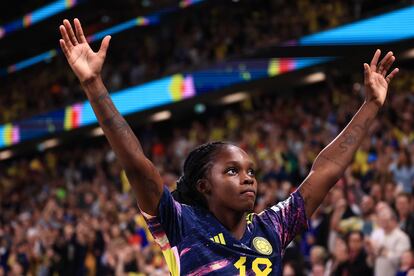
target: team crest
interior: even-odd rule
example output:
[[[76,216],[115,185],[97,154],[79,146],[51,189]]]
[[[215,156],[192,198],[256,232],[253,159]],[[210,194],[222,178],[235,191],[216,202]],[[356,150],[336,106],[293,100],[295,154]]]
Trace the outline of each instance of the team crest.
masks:
[[[268,240],[262,237],[255,237],[252,242],[255,249],[260,253],[266,255],[271,255],[273,251],[273,249],[271,245]]]

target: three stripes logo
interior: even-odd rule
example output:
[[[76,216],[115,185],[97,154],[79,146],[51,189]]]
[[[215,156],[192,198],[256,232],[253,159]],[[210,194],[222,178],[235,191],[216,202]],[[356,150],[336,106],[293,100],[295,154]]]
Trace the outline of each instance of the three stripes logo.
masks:
[[[224,237],[222,233],[219,233],[219,234],[209,239],[216,243],[223,244],[221,245],[226,245],[226,243]]]

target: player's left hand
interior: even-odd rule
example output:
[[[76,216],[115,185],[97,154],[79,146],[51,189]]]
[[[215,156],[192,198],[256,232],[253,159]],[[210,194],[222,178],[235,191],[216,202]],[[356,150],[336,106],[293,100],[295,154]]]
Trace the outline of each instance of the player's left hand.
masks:
[[[364,82],[366,95],[365,96],[367,102],[374,102],[380,108],[384,103],[386,98],[388,86],[391,81],[398,72],[400,70],[396,67],[392,72],[387,75],[387,73],[390,68],[395,60],[395,57],[391,51],[386,54],[382,60],[378,63],[379,58],[382,52],[378,49],[375,53],[371,61],[370,65],[364,62]]]

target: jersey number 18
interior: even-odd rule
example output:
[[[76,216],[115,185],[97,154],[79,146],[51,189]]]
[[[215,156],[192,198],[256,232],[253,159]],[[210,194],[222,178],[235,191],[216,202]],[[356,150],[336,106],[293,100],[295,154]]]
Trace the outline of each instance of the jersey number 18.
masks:
[[[272,270],[272,264],[270,260],[266,258],[255,258],[253,262],[252,263],[252,269],[255,273],[258,276],[265,276],[270,274]],[[239,271],[239,275],[241,276],[245,276],[246,274],[246,258],[245,256],[241,256],[237,262],[233,264]],[[262,266],[264,265],[264,268],[262,270],[259,266],[263,265]]]

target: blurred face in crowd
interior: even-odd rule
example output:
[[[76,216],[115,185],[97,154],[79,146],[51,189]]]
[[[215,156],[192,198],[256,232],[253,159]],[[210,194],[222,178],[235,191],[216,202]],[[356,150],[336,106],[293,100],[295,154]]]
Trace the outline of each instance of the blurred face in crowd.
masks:
[[[409,268],[414,266],[414,256],[412,251],[408,250],[409,251],[405,251],[401,256],[401,267],[405,268]]]
[[[382,189],[380,184],[378,183],[373,183],[371,189],[370,194],[374,200],[378,202],[379,201],[382,199]]]
[[[312,267],[312,276],[324,276],[325,270],[324,266],[322,264],[318,264]]]
[[[88,206],[92,204],[94,200],[94,197],[92,193],[86,193],[84,196],[85,205],[86,203]]]
[[[17,262],[15,262],[11,267],[11,275],[23,275],[23,267]]]
[[[346,244],[344,240],[340,238],[337,238],[335,241],[334,254],[336,260],[340,262],[344,262],[344,261],[348,260],[348,253]]]
[[[293,267],[288,263],[289,264],[286,264],[283,268],[283,276],[294,276],[296,275]]]
[[[375,211],[377,215],[378,216],[379,216],[381,212],[385,209],[390,208],[390,206],[386,203],[382,201],[380,202],[378,202],[375,207]]]
[[[255,171],[253,162],[246,152],[240,148],[232,145],[226,145],[215,157],[214,163],[209,172],[206,183],[200,182],[199,189],[205,196],[210,210],[213,208],[221,208],[224,210],[232,210],[238,212],[245,212],[253,210],[257,191],[257,183],[255,177]]]
[[[404,195],[399,195],[396,200],[396,206],[395,204],[398,213],[400,217],[406,217],[410,212],[410,200]]]
[[[310,253],[310,260],[312,265],[321,264],[325,263],[324,262],[325,255],[325,251],[323,247],[319,246],[313,246]]]
[[[387,184],[386,182],[384,195],[386,202],[388,202],[390,204],[394,202],[395,196],[395,184],[392,182],[388,182]]]
[[[409,158],[408,160],[408,156],[405,151],[401,151],[399,155],[398,163],[400,166],[404,166],[408,164]]]
[[[121,231],[118,225],[112,225],[111,228],[111,234],[112,238],[116,238],[120,236],[121,235]]]
[[[363,239],[359,232],[352,232],[349,237],[348,240],[348,245],[350,252],[355,253],[359,252],[362,248],[363,244]]]
[[[392,231],[396,226],[396,219],[389,206],[381,209],[378,216],[378,223],[381,228],[383,228],[386,233],[388,233]]]
[[[334,205],[338,202],[345,198],[345,196],[342,188],[340,187],[334,186],[330,193],[331,195],[331,204]]]
[[[365,216],[370,214],[374,212],[374,208],[375,204],[373,198],[370,196],[367,195],[363,196],[361,204],[361,210],[363,215]]]

